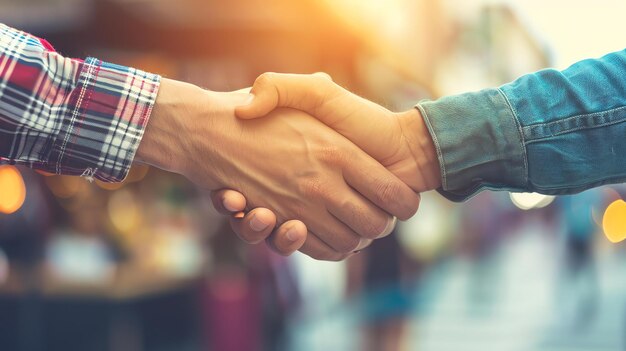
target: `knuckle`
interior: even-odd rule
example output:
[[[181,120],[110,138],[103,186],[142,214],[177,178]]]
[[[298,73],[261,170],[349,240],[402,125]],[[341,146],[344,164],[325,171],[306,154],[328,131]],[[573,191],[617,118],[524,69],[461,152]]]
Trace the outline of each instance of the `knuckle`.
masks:
[[[398,200],[401,189],[400,185],[396,181],[392,180],[383,180],[379,182],[376,191],[376,195],[378,199],[384,206],[389,207],[394,205]]]
[[[347,253],[352,251],[359,246],[361,237],[343,224],[339,222],[329,224],[325,230],[317,231],[317,236],[325,242],[335,251],[342,253]]]
[[[271,85],[275,77],[276,73],[270,72],[264,72],[266,73],[262,73],[260,76],[259,75],[255,81],[254,85],[257,86],[265,87]]]
[[[319,72],[317,73],[312,75],[313,82],[314,82],[317,87],[323,88],[325,92],[334,85],[332,77],[327,73],[323,72]]]
[[[323,87],[327,86],[330,81],[331,81],[330,77],[327,73],[321,72],[315,73],[317,74],[312,75],[312,78],[313,82],[317,84],[318,86]]]
[[[368,239],[375,239],[379,238],[383,235],[385,230],[387,227],[388,219],[384,218],[375,218],[371,217],[365,220],[364,226],[363,230],[364,230],[363,236]]]
[[[332,76],[326,72],[320,71],[321,72],[316,72],[314,75],[327,81],[331,81],[332,83],[333,79]]]
[[[307,198],[312,198],[310,197],[316,198],[321,196],[323,197],[326,191],[323,183],[320,177],[316,176],[311,176],[301,181],[300,186],[300,192]],[[303,207],[302,205],[295,207],[298,208]],[[296,213],[297,216],[301,213]]]
[[[340,253],[349,253],[357,249],[361,242],[360,238],[353,235],[350,235],[345,237],[333,247],[336,250]]]
[[[343,203],[344,208],[348,209],[348,213],[350,213],[352,225],[356,228],[355,231],[361,236],[368,239],[375,239],[381,236],[387,225],[388,218],[381,212],[369,210],[366,208],[361,208],[350,202]]]
[[[319,73],[312,76],[312,85],[314,88],[314,92],[317,97],[321,99],[327,99],[336,94],[340,91],[339,86],[333,82],[332,77],[326,73]]]
[[[326,144],[320,148],[319,152],[321,160],[329,164],[333,165],[337,165],[343,163],[346,157],[346,153],[339,146],[331,144]]]

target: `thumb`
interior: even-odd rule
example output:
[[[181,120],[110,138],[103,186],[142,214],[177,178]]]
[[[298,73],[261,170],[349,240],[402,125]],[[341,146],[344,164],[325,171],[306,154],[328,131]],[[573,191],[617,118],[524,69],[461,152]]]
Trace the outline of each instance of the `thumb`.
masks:
[[[247,105],[237,107],[234,112],[239,118],[250,119],[262,117],[278,107],[287,107],[296,109],[306,112],[341,134],[377,160],[386,160],[395,149],[389,146],[397,145],[401,132],[390,111],[379,105],[351,93],[333,82],[328,74],[318,73],[310,75],[292,74],[264,73],[255,82],[251,91],[253,97]]]
[[[337,90],[338,86],[334,85],[330,76],[324,73],[317,73],[310,75],[269,73],[264,73],[257,78],[250,92],[250,96],[246,104],[235,108],[235,113],[237,117],[244,119],[252,119],[262,117],[279,107],[287,107],[297,109],[314,115],[316,108],[323,104],[330,94]],[[322,120],[322,122],[326,122],[331,122]]]

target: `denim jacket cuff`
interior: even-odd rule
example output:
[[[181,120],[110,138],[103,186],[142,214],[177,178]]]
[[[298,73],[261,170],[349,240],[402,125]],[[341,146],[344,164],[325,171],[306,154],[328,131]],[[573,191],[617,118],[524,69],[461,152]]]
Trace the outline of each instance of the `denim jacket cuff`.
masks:
[[[498,89],[488,89],[482,91],[446,97],[433,101],[422,101],[416,106],[421,112],[436,147],[442,175],[442,186],[438,191],[445,197],[453,201],[465,201],[483,189],[521,191],[526,189],[528,170],[523,139],[519,123],[504,93]]]

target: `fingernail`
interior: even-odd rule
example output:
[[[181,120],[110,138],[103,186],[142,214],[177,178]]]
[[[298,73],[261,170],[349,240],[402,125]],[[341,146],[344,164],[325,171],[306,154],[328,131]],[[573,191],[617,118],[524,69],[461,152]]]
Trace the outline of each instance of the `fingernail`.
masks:
[[[397,218],[394,216],[392,216],[390,220],[389,219],[387,225],[381,236],[382,237],[389,235],[395,228],[397,222]]]
[[[236,208],[235,207],[235,206],[231,204],[225,199],[223,201],[223,206],[229,211],[233,212],[237,212],[240,210]]]
[[[298,240],[298,234],[296,229],[294,228],[292,228],[288,230],[285,235],[288,240],[292,242],[294,242]]]
[[[248,105],[251,104],[254,99],[255,95],[250,93],[244,102],[242,106]]]
[[[267,228],[269,224],[265,223],[257,218],[255,214],[251,219],[249,224],[252,230],[258,232],[262,231]]]

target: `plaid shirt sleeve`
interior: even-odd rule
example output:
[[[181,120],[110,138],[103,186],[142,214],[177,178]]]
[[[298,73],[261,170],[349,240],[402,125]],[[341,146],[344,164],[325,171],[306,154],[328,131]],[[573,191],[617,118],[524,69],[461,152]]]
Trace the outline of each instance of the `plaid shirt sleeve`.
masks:
[[[126,176],[142,137],[155,101],[160,81],[159,76],[131,68],[103,62],[94,58],[88,58],[84,61],[66,58],[58,54],[46,41],[4,25],[0,23],[0,164],[18,164],[56,174],[79,175],[111,182],[122,181]]]

